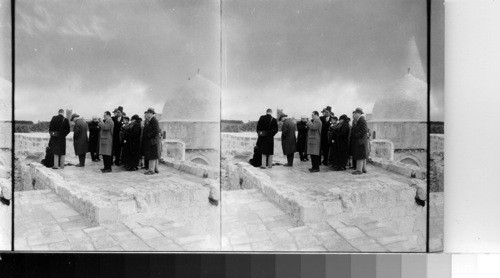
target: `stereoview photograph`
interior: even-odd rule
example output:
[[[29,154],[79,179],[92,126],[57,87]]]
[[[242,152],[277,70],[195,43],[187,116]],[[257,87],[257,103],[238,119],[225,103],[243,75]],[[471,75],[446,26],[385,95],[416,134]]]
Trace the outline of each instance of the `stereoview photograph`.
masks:
[[[16,45],[15,119],[15,250],[69,251],[220,251],[220,200],[219,196],[220,122],[220,1],[16,1],[15,26]]]
[[[427,28],[427,1],[400,0],[382,1],[355,1],[241,1],[227,1],[223,7],[223,80],[221,134],[222,204],[222,251],[387,252],[421,252],[442,250],[443,200],[443,138],[442,134],[443,106],[443,2],[432,1],[434,26],[432,43],[437,54],[431,66],[438,73],[432,75],[431,98],[432,107],[428,107]],[[428,125],[428,109],[432,110],[432,124]],[[431,169],[430,181],[427,174],[428,165]],[[433,183],[428,192],[428,182]]]

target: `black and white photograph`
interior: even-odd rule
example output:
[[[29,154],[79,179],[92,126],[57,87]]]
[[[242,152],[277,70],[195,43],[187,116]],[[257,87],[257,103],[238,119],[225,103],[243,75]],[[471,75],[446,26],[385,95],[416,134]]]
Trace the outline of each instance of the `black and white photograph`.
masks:
[[[385,0],[369,1],[234,1],[223,1],[222,47],[223,61],[221,133],[222,205],[222,251],[359,252],[423,252],[443,250],[443,209],[444,33],[444,1]],[[428,65],[428,2],[432,4],[431,64]],[[430,84],[428,78],[428,66],[432,68]]]
[[[15,213],[14,250],[19,251],[218,251],[220,247],[219,160],[220,94],[220,2],[215,1],[26,1],[15,1]]]

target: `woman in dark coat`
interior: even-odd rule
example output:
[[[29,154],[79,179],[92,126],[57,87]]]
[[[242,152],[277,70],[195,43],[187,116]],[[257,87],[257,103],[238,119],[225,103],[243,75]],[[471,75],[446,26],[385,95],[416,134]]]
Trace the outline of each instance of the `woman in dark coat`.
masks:
[[[158,143],[158,138],[160,131],[158,120],[154,117],[155,113],[154,108],[150,108],[145,112],[148,119],[147,125],[145,125],[143,132],[142,141],[145,160],[147,160],[149,169],[145,174],[148,175],[154,174],[158,171],[157,168],[157,163],[159,158]]]
[[[280,117],[283,122],[281,138],[282,142],[282,149],[285,156],[287,156],[287,163],[283,166],[293,166],[293,162],[294,154],[296,151],[296,137],[295,133],[296,129],[296,125],[292,121],[286,114],[282,114]]]
[[[301,120],[301,121],[297,123],[297,132],[298,130],[297,142],[296,149],[297,147],[297,152],[299,152],[300,160],[303,161],[308,161],[307,154],[307,134],[308,130],[307,121],[307,117],[303,116],[302,115]]]
[[[50,140],[53,147],[54,159],[54,165],[53,169],[59,169],[59,166],[62,170],[65,164],[66,144],[66,136],[70,133],[70,129],[69,120],[64,117],[64,110],[60,109],[58,115],[53,117],[50,122],[49,127],[49,132],[51,137]]]
[[[351,148],[353,160],[356,160],[356,171],[352,174],[358,175],[366,172],[365,165],[366,167],[367,149],[367,145],[366,147],[368,129],[366,121],[363,116],[363,112],[361,108],[357,108],[353,113],[356,120],[356,122],[353,126],[351,132]]]
[[[131,119],[130,125],[125,129],[124,134],[124,150],[127,154],[127,171],[133,171],[138,170],[139,161],[141,153],[140,146],[141,148],[141,120],[138,115],[133,115]]]
[[[339,171],[346,170],[347,163],[349,155],[349,136],[350,132],[349,119],[345,114],[339,117],[339,123],[335,132],[335,141],[336,149],[335,158],[336,164],[334,169]]]
[[[89,152],[91,153],[91,157],[92,161],[100,161],[99,156],[99,137],[100,128],[98,124],[99,123],[99,119],[95,116],[94,116],[92,121],[88,124],[89,134]]]
[[[260,149],[262,154],[262,164],[261,168],[272,167],[272,160],[274,152],[274,137],[278,131],[278,126],[277,121],[272,115],[272,110],[267,108],[266,115],[261,116],[257,124],[257,135],[258,133],[257,145]]]

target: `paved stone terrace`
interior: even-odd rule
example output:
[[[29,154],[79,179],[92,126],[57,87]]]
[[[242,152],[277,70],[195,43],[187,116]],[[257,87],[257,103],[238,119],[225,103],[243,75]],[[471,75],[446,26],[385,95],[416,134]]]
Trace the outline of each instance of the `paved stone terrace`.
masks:
[[[222,250],[243,252],[248,251],[291,251],[320,252],[324,251],[343,252],[416,252],[422,251],[417,244],[416,237],[410,237],[399,234],[389,227],[383,224],[368,218],[357,218],[332,225],[326,222],[312,224],[300,225],[257,189],[241,190],[224,191],[222,197]]]
[[[99,223],[85,215],[70,203],[71,197],[58,195],[51,189],[16,192],[15,250],[62,250],[83,251],[87,250],[128,251],[214,251],[220,249],[220,208],[209,204],[205,194],[198,207],[191,212],[183,207],[173,208],[168,205],[160,206],[161,196],[146,196],[144,206],[156,207],[156,210],[146,209],[112,221]],[[177,187],[201,186],[203,179],[165,166],[160,166],[160,174],[145,177],[142,171],[128,172],[114,166],[113,173],[102,174],[99,169],[102,168],[102,163],[87,161],[87,165],[83,169],[67,165],[64,170],[43,169],[63,178],[66,184],[78,192],[96,198],[98,203],[106,200],[112,202],[120,201],[125,190],[139,195],[143,192],[158,193],[155,189],[172,186]],[[170,200],[178,205],[180,201],[196,201],[174,195]]]

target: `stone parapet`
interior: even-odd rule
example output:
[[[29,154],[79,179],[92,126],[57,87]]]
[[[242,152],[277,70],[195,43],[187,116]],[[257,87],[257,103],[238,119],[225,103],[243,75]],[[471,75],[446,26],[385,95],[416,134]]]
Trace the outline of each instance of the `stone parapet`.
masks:
[[[388,171],[392,172],[411,178],[426,179],[426,170],[422,168],[416,166],[403,163],[395,161],[390,161],[378,158],[372,158],[369,162],[376,166]]]
[[[162,159],[161,163],[164,163],[166,166],[171,167],[177,170],[191,174],[199,177],[211,179],[219,179],[220,172],[218,168],[213,167],[190,162],[188,161],[182,161],[174,159],[168,157]]]

